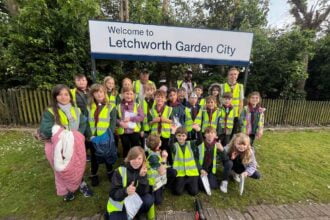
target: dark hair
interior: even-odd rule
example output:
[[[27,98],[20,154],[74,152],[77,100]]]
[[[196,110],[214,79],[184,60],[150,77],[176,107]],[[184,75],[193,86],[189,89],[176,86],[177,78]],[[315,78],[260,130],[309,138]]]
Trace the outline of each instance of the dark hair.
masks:
[[[74,80],[84,78],[86,78],[87,81],[87,79],[86,75],[82,74],[77,74],[75,75],[74,76]]]
[[[169,87],[168,94],[172,92],[173,92],[177,93],[178,91],[176,88],[172,87],[170,89]]]
[[[203,86],[199,84],[197,85],[196,85],[194,89],[198,88],[202,90],[203,90]]]
[[[181,127],[177,128],[177,129],[175,133],[175,135],[180,134],[186,134],[187,136],[187,131],[184,127]]]
[[[71,93],[69,87],[63,84],[58,84],[52,89],[51,96],[51,102],[50,106],[52,109],[54,113],[54,119],[56,124],[62,125],[60,121],[60,119],[58,111],[59,107],[58,106],[57,97],[63,89],[67,90],[70,96],[70,102],[72,106],[74,106],[72,94]]]

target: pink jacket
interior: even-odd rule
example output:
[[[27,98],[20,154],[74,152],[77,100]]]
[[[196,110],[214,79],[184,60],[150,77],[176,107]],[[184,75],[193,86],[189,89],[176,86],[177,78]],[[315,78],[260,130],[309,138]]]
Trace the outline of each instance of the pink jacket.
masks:
[[[51,140],[45,143],[45,153],[48,160],[54,171],[55,177],[55,182],[57,193],[57,195],[62,196],[66,195],[69,191],[73,192],[77,190],[82,180],[85,169],[86,163],[85,138],[80,132],[76,131],[68,131],[62,128],[58,128],[54,130]]]

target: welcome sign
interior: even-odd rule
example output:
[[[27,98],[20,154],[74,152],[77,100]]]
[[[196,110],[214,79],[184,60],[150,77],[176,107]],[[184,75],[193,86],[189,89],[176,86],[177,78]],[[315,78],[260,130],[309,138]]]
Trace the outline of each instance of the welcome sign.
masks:
[[[89,24],[91,51],[92,58],[97,59],[119,59],[148,61],[177,62],[211,64],[221,64],[245,66],[249,65],[253,37],[253,33],[244,32],[224,31],[220,30],[193,28],[166,26],[127,23],[93,20],[89,20]]]

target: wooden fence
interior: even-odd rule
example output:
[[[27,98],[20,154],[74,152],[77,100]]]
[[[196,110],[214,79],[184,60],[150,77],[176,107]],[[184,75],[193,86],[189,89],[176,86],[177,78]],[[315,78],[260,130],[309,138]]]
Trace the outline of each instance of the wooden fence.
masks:
[[[269,126],[281,125],[304,126],[330,125],[330,101],[316,101],[294,100],[276,100],[264,99],[262,105],[266,108],[265,117],[265,124]],[[40,121],[42,113],[50,102],[50,91],[46,90],[18,89],[11,89],[7,90],[0,90],[0,125],[38,125]]]

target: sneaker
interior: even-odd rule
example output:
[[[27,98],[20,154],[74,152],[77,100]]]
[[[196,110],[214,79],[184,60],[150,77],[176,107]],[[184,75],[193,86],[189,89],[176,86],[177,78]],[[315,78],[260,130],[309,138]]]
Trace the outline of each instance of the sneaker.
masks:
[[[220,188],[221,192],[226,193],[227,193],[228,181],[225,180],[221,182]]]
[[[240,183],[241,181],[240,175],[234,172],[232,174],[233,178],[236,182]]]
[[[86,197],[90,197],[94,194],[93,193],[89,188],[85,181],[83,181],[80,185],[80,192]]]
[[[63,201],[71,201],[75,199],[74,193],[73,192],[69,192],[69,193],[65,195],[63,199],[65,200]]]
[[[98,175],[94,175],[90,177],[91,179],[91,184],[94,188],[95,187],[99,185],[99,180]]]

